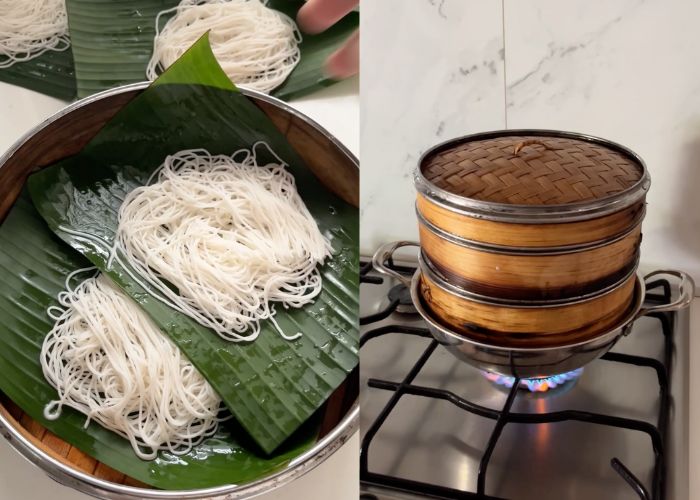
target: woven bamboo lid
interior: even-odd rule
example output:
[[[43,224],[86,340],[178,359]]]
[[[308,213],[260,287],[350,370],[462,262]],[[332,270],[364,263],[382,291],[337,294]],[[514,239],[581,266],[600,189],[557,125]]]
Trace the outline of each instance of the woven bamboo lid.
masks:
[[[504,131],[473,135],[447,142],[432,149],[423,156],[415,179],[420,191],[452,203],[459,209],[481,208],[498,218],[499,214],[524,215],[542,214],[581,217],[592,210],[599,216],[601,211],[623,208],[643,197],[649,186],[648,175],[643,163],[634,153],[619,145],[602,139],[571,133],[551,131],[527,130],[523,131]]]

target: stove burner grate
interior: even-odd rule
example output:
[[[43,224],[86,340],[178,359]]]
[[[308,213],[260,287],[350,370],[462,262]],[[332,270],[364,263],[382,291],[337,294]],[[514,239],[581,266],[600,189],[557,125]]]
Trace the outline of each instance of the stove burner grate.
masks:
[[[664,449],[670,412],[669,371],[672,360],[673,343],[672,334],[675,317],[674,313],[656,313],[649,316],[659,320],[664,338],[664,362],[652,358],[609,352],[599,359],[609,362],[620,363],[650,368],[655,371],[658,379],[660,401],[657,425],[639,420],[576,410],[570,410],[547,413],[518,413],[511,410],[517,395],[523,392],[518,389],[522,379],[513,378],[505,403],[500,410],[481,406],[446,390],[412,384],[439,344],[436,340],[431,341],[401,383],[372,378],[367,381],[368,387],[394,392],[362,439],[360,461],[360,479],[363,484],[420,494],[440,498],[470,498],[490,500],[499,500],[486,494],[486,481],[489,462],[503,430],[507,424],[546,424],[568,421],[575,421],[632,430],[647,434],[651,441],[655,459],[651,492],[621,461],[614,457],[610,459],[610,465],[642,500],[663,500],[665,496],[666,469],[664,459]],[[402,397],[407,395],[419,396],[447,401],[461,409],[496,422],[478,467],[476,493],[369,471],[369,454],[372,441]],[[360,349],[370,341],[389,334],[409,335],[432,339],[427,328],[394,324],[380,326],[365,332],[360,339]],[[662,288],[662,294],[647,294],[647,300],[670,303],[670,284],[665,280],[657,280],[647,284],[647,290]],[[372,268],[371,263],[363,263],[360,275],[361,284],[382,284],[384,278],[368,275]],[[365,325],[383,320],[391,315],[392,310],[387,313],[383,312],[361,318],[359,323]],[[404,273],[413,272],[411,268],[393,266]]]
[[[397,301],[395,312],[402,314],[418,314],[411,297],[410,291],[404,284],[398,284],[391,288],[388,293],[388,297],[391,302]]]
[[[387,306],[381,310],[370,315],[360,318],[360,325],[368,324],[380,321],[388,317],[395,312],[401,314],[417,314],[417,311],[413,305],[409,289],[405,286],[401,284],[397,284],[390,289],[387,295],[389,302]],[[368,284],[382,284],[384,278],[367,274],[372,268],[371,262],[361,265],[360,274],[360,282]],[[395,266],[396,270],[408,276],[412,275],[412,269],[402,266]]]

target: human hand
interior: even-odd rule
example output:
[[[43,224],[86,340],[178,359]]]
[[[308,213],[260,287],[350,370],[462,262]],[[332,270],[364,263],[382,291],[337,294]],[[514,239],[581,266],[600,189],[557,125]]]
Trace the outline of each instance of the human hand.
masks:
[[[297,22],[302,31],[311,34],[317,34],[327,29],[341,19],[359,4],[359,0],[308,0],[297,13]],[[359,29],[336,51],[330,55],[325,64],[325,70],[328,75],[334,78],[343,79],[357,74],[359,70]]]

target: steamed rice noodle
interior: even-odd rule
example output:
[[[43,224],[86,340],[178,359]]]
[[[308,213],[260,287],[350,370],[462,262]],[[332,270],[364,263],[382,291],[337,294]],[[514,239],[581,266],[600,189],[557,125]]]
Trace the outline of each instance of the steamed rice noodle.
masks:
[[[120,290],[104,275],[90,277],[72,288],[70,283],[76,275],[87,270],[81,270],[68,276],[65,291],[58,295],[60,305],[49,308],[48,315],[57,322],[44,340],[40,360],[45,379],[58,391],[58,398],[45,407],[45,418],[52,420],[60,417],[63,407],[71,407],[87,416],[86,427],[92,420],[128,439],[136,455],[145,460],[155,459],[159,450],[167,450],[175,454],[183,454],[217,430],[220,398],[209,384],[171,341],[162,333],[141,308]]]
[[[48,51],[64,51],[71,45],[68,36],[68,23],[65,0],[0,0],[0,68],[7,68],[17,63],[33,59]]]
[[[278,11],[268,8],[261,0],[214,0],[199,2],[184,0],[177,7],[160,12],[156,20],[156,32],[152,57],[147,68],[147,76],[151,81],[172,64],[204,33],[211,30],[209,37],[213,52],[224,71],[235,84],[263,92],[268,93],[283,83],[300,60],[300,51],[298,45],[301,41],[301,36],[293,20]],[[161,29],[163,18],[173,15]]]

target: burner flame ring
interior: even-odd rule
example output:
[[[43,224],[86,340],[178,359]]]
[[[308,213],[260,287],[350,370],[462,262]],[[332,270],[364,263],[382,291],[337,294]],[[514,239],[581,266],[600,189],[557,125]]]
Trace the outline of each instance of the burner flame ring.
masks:
[[[577,369],[567,372],[550,376],[529,378],[520,380],[519,387],[525,389],[533,393],[544,393],[563,385],[576,380],[581,376],[584,368],[577,368]],[[515,377],[506,376],[491,372],[484,371],[483,374],[488,380],[498,385],[508,388],[512,388],[515,382]]]

